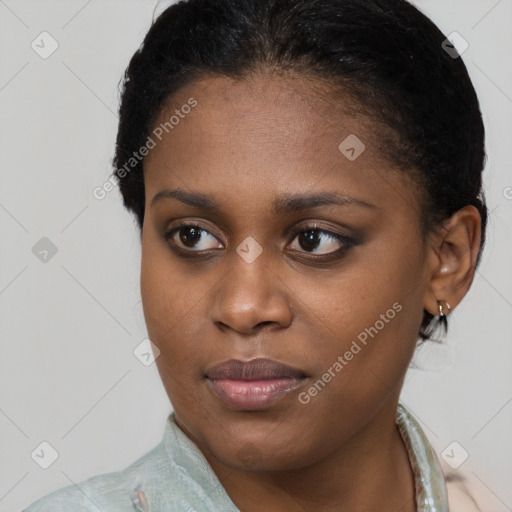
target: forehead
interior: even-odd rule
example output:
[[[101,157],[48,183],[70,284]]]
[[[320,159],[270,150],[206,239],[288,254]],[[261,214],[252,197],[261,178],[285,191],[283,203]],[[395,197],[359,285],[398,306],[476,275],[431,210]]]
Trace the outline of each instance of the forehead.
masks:
[[[193,97],[198,104],[187,114],[164,137],[171,147],[181,146],[185,140],[197,147],[199,143],[211,153],[225,148],[236,149],[238,154],[258,148],[258,158],[283,154],[291,152],[299,153],[317,152],[320,146],[330,145],[345,134],[357,133],[368,141],[369,137],[374,137],[371,121],[361,114],[357,114],[356,104],[347,94],[336,97],[326,83],[295,75],[275,75],[264,73],[237,80],[223,76],[210,76],[180,90],[167,101],[154,125],[163,125]],[[203,155],[203,150],[197,156]]]
[[[392,166],[379,151],[379,131],[383,127],[363,111],[348,94],[336,93],[323,82],[295,76],[280,76],[265,74],[237,80],[222,76],[210,76],[182,89],[170,98],[153,126],[162,132],[145,161],[145,181],[148,201],[163,188],[193,189],[212,194],[222,192],[225,197],[229,190],[263,201],[284,191],[297,192],[318,189],[330,189],[353,195],[378,198],[392,180],[392,188],[406,185],[397,173],[388,173]],[[172,126],[168,122],[174,114]],[[193,108],[183,107],[195,103]]]

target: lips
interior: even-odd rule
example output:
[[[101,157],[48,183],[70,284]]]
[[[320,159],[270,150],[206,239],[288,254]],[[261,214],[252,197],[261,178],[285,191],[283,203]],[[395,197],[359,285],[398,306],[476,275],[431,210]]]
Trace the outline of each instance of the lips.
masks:
[[[306,376],[303,371],[273,360],[264,358],[258,358],[245,362],[240,360],[232,359],[214,366],[206,371],[206,376],[210,379],[255,380],[265,380],[283,378],[302,378]]]
[[[254,410],[267,408],[273,403],[298,388],[308,376],[303,371],[273,360],[264,358],[259,358],[245,362],[233,359],[221,363],[208,369],[205,375],[211,391],[227,405],[232,409],[243,410]]]

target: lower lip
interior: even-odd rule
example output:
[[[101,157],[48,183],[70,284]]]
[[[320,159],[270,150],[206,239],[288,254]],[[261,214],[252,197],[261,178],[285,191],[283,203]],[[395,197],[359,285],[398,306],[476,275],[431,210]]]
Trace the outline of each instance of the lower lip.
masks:
[[[207,380],[213,392],[227,404],[237,409],[252,410],[262,409],[295,390],[302,384],[304,378],[278,378],[280,379],[258,380],[247,381],[241,380],[223,379]]]

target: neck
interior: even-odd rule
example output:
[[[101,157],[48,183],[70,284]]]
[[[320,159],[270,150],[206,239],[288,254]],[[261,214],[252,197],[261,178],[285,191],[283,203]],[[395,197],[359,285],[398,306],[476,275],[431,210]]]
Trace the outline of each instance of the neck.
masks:
[[[340,512],[349,511],[416,512],[414,479],[406,448],[396,425],[396,403],[387,403],[365,428],[325,458],[311,465],[292,470],[280,471],[250,472],[230,468],[206,450],[205,456],[230,498],[241,511],[246,512],[265,510],[293,512],[305,511]]]

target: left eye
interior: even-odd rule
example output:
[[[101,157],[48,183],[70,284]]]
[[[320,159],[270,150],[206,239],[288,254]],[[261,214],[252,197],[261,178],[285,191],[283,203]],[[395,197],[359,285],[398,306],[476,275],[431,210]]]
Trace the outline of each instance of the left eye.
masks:
[[[298,240],[297,244],[308,253],[317,254],[321,255],[336,252],[349,245],[343,236],[319,229],[305,229],[298,232],[294,240]],[[296,247],[294,248],[292,243],[292,248],[297,251]]]

